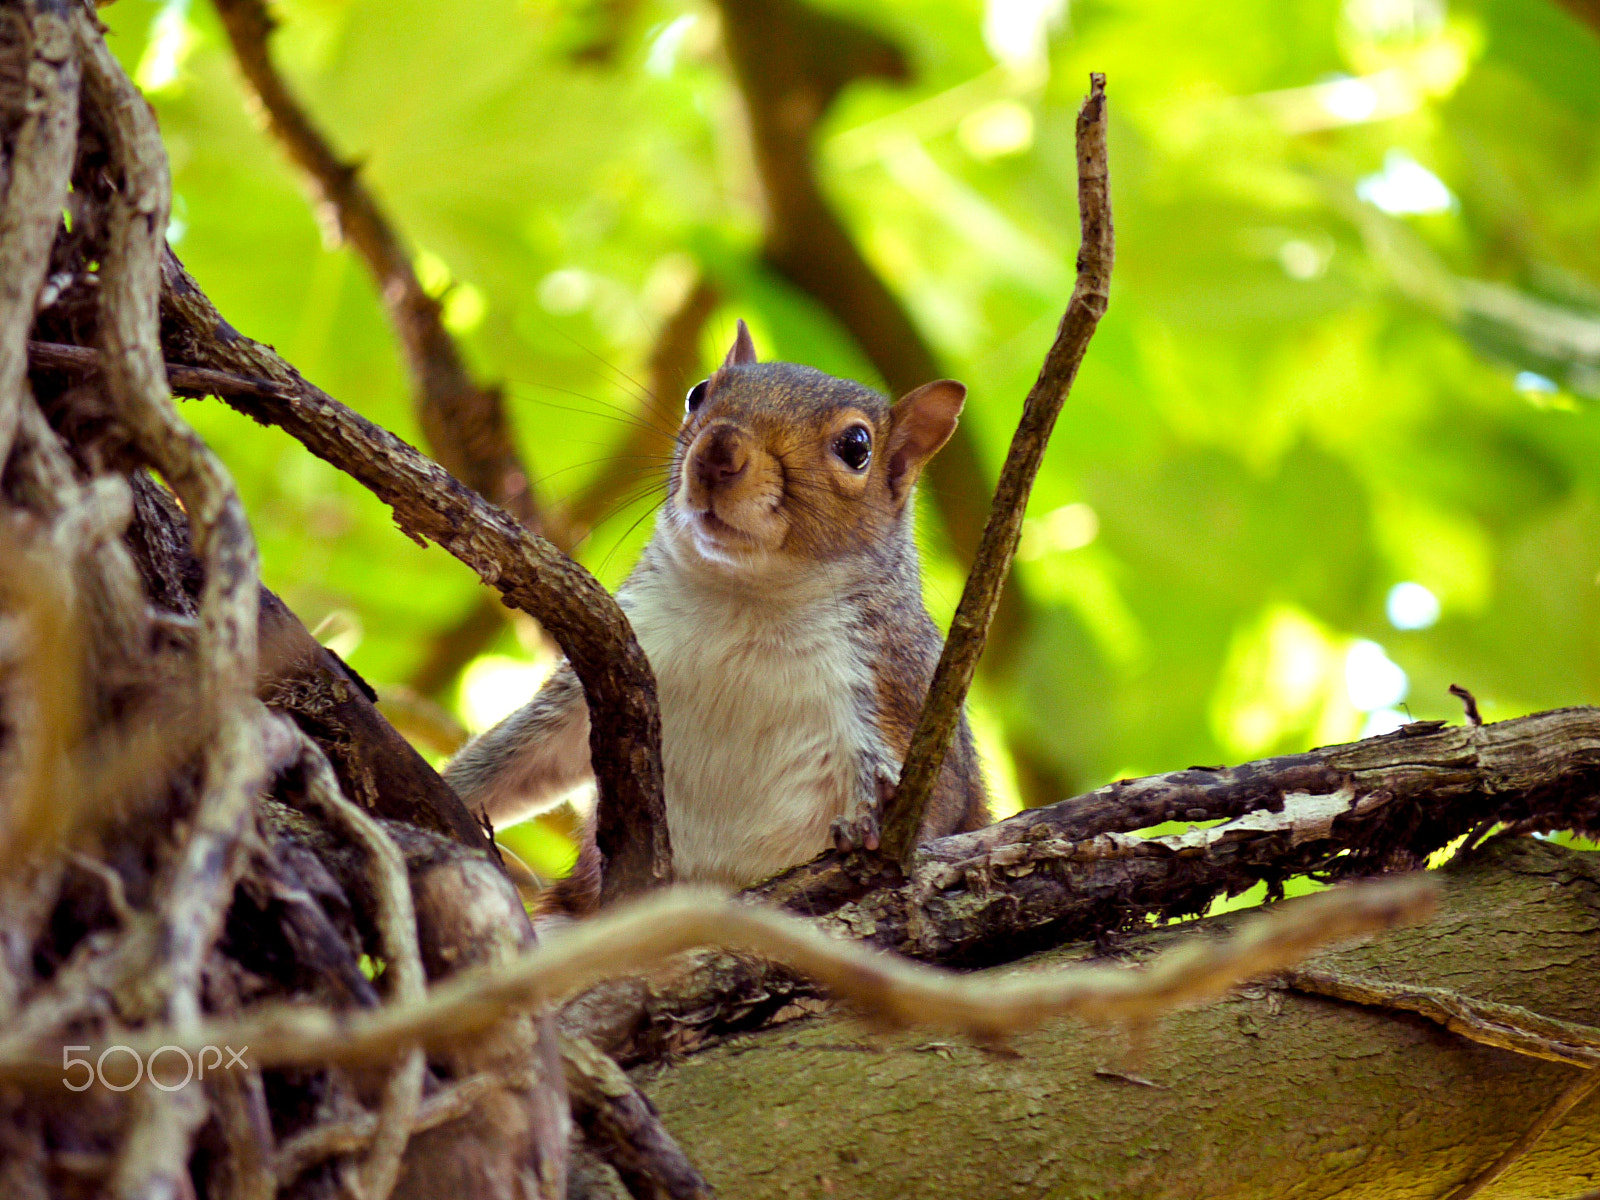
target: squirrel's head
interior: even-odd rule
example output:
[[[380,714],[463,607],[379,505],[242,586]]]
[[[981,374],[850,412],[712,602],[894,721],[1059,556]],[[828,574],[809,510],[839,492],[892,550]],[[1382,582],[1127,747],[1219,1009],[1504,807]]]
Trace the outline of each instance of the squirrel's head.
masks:
[[[734,344],[719,370],[690,390],[670,477],[662,527],[677,548],[733,570],[834,561],[882,548],[903,535],[912,488],[924,465],[953,433],[965,396],[965,386],[945,379],[922,386],[893,404],[875,391],[806,367],[783,363],[758,363],[748,329],[740,320]]]

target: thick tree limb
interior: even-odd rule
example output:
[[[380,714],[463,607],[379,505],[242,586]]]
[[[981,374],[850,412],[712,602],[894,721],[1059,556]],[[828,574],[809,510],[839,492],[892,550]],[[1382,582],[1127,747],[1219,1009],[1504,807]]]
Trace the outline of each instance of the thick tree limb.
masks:
[[[435,541],[475,570],[512,604],[535,617],[562,646],[584,686],[591,713],[591,753],[601,796],[597,840],[606,860],[605,899],[657,885],[668,878],[671,859],[661,795],[660,738],[653,674],[619,607],[593,576],[401,441],[316,389],[268,348],[247,339],[229,326],[170,253],[165,264],[163,296],[169,323],[169,355],[272,383],[274,394],[228,395],[229,404],[259,421],[280,426],[319,456],[357,479],[393,509],[398,524],[415,538]]]
[[[1029,394],[996,489],[990,515],[954,617],[895,791],[883,819],[882,853],[909,865],[928,804],[954,734],[1018,545],[1027,502],[1052,431],[1099,320],[1107,306],[1115,250],[1106,156],[1105,76],[1094,74],[1077,122],[1077,162],[1082,236],[1075,289],[1053,344]]]
[[[1573,1068],[1467,1042],[1414,1017],[1346,1006],[1269,987],[1248,987],[1216,1006],[1174,1014],[1136,1043],[1133,1063],[1125,1039],[1062,1028],[1021,1035],[1007,1057],[922,1033],[868,1038],[844,1015],[758,1032],[642,1074],[643,1087],[714,1186],[748,1200],[821,1193],[875,1200],[936,1193],[976,1200],[1059,1195],[1121,1200],[1366,1200],[1395,1196],[1442,1197],[1524,1135],[1529,1124],[1571,1081]],[[1580,1023],[1600,1023],[1594,940],[1600,932],[1600,864],[1597,857],[1531,839],[1508,837],[1439,872],[1443,905],[1433,921],[1318,958],[1315,965],[1349,975],[1446,986]],[[1600,1110],[1592,1097],[1558,1125],[1487,1195],[1573,1197],[1600,1175]],[[1202,925],[1140,932],[1121,944],[1135,958],[1177,940],[1237,925],[1235,912]],[[1071,945],[1019,966],[1035,973],[1090,952],[1092,947]],[[1107,1069],[1159,1084],[1139,1087]]]
[[[450,837],[471,848],[492,854],[491,844],[480,824],[422,757],[378,712],[359,678],[325,649],[272,591],[260,589],[258,637],[260,656],[256,695],[271,708],[287,713],[324,748],[345,795],[374,813]],[[126,536],[151,604],[168,616],[192,617],[202,569],[191,553],[188,520],[165,489],[141,472],[132,478],[135,516]],[[79,347],[52,347],[33,356],[36,371],[45,363],[74,374],[94,369],[95,352],[76,353]]]
[[[987,828],[923,844],[909,882],[895,863],[828,855],[750,890],[751,896],[818,919],[830,931],[928,961],[962,966],[1004,962],[1036,949],[1203,912],[1216,898],[1309,872],[1338,878],[1417,864],[1486,820],[1533,823],[1532,828],[1600,829],[1600,708],[1559,710],[1475,728],[1424,723],[1385,737],[1222,769],[1193,769],[1111,784],[1087,795],[1019,814]],[[568,1007],[563,1026],[583,1032],[626,1065],[654,1060],[817,1007],[818,990],[779,965],[734,953],[695,955],[679,974],[642,987],[628,980],[600,986]],[[1135,831],[1169,821],[1224,822],[1213,828],[1165,838],[1134,836]]]

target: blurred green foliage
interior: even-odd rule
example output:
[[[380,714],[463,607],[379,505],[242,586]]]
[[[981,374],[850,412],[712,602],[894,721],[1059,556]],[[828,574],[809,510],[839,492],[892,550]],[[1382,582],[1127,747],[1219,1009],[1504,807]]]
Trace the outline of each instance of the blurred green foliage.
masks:
[[[1448,684],[1471,687],[1489,719],[1597,699],[1600,683],[1600,163],[1600,38],[1547,0],[1080,0],[826,0],[900,42],[917,69],[910,87],[855,86],[837,104],[817,153],[833,202],[971,396],[965,419],[994,470],[1071,287],[1076,234],[1073,120],[1090,69],[1108,73],[1118,254],[1112,301],[1038,482],[1017,579],[1042,613],[1012,681],[979,694],[979,724],[1004,785],[1006,739],[1030,746],[1076,787],[1120,775],[1239,760],[1353,737],[1401,718],[1458,717]],[[713,7],[676,2],[283,0],[275,57],[341,151],[353,157],[413,247],[482,379],[502,381],[544,502],[574,493],[627,431],[654,334],[698,270],[714,279],[725,300],[705,335],[708,364],[744,315],[764,353],[873,381],[860,353],[832,321],[761,267],[759,197]],[[325,244],[301,185],[249,112],[214,14],[202,0],[122,0],[105,10],[116,48],[156,103],[174,163],[176,249],[227,315],[347,403],[416,440],[397,350],[362,264]],[[265,579],[379,686],[405,678],[432,638],[467,612],[478,585],[460,565],[397,534],[380,504],[275,431],[258,429],[214,402],[184,408],[237,476],[262,545]],[[621,578],[650,527],[641,503],[597,527],[580,554],[609,584]],[[947,615],[961,580],[928,521],[930,604]],[[498,651],[526,658],[509,632]]]

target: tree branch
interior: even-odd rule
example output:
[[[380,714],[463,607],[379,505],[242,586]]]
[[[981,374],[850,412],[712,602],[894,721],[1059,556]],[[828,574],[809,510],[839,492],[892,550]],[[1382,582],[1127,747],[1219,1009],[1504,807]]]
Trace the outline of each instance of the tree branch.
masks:
[[[1525,1008],[1476,999],[1447,989],[1378,981],[1321,970],[1295,969],[1282,973],[1282,982],[1294,990],[1359,1005],[1415,1013],[1471,1041],[1539,1059],[1566,1063],[1588,1070],[1600,1067],[1600,1028],[1543,1016]]]
[[[1381,738],[1227,768],[1187,770],[1117,783],[1079,797],[1022,813],[981,830],[924,843],[909,881],[896,862],[830,854],[749,890],[745,895],[811,917],[832,932],[927,961],[967,967],[1009,961],[1040,948],[1202,913],[1218,898],[1308,872],[1339,879],[1419,864],[1484,821],[1525,822],[1534,829],[1600,830],[1600,708],[1559,710],[1474,728],[1421,723]],[[732,1031],[749,1029],[816,1003],[817,990],[785,968],[746,956],[719,952],[699,956],[672,979],[602,985],[569,1006],[563,1027],[581,1031],[626,1065],[684,1052]],[[1135,832],[1170,821],[1223,822],[1212,828],[1152,839]]]
[[[564,1035],[561,1039],[562,1058],[575,1121],[587,1139],[617,1171],[634,1200],[711,1200],[715,1193],[669,1133],[663,1127],[653,1107],[618,1065],[585,1038]]]
[[[604,900],[657,885],[669,877],[671,859],[661,795],[660,726],[651,670],[616,602],[586,570],[479,497],[412,448],[311,385],[273,351],[239,334],[226,322],[170,253],[164,265],[163,304],[168,323],[169,354],[183,361],[269,382],[272,387],[224,396],[232,406],[261,422],[280,426],[318,455],[359,481],[393,509],[398,524],[416,540],[433,540],[471,567],[512,604],[535,617],[559,642],[584,686],[591,713],[591,754],[601,795],[597,839],[606,863]]]
[[[317,191],[324,207],[323,218],[355,248],[371,273],[409,364],[418,421],[435,458],[456,478],[562,548],[571,547],[564,528],[552,527],[537,505],[527,471],[516,449],[499,390],[479,387],[469,375],[459,348],[441,321],[441,305],[423,289],[402,240],[359,175],[359,167],[341,160],[273,65],[266,43],[275,25],[261,0],[214,0],[245,81],[257,98],[270,130]]]
[[[986,527],[954,617],[895,791],[883,816],[883,854],[910,865],[927,806],[947,753],[1015,555],[1027,502],[1051,433],[1108,299],[1114,248],[1106,156],[1105,76],[1092,74],[1090,91],[1077,120],[1077,160],[1082,238],[1077,262],[1078,279],[1055,340],[1028,396],[997,487]]]

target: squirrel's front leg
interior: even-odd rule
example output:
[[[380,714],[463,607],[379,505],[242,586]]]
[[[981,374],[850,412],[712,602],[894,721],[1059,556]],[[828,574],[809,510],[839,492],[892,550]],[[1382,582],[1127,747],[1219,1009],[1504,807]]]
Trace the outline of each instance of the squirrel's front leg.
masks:
[[[483,813],[495,827],[513,824],[553,805],[592,777],[589,747],[589,716],[582,688],[569,663],[563,663],[544,683],[531,701],[464,747],[444,770],[444,777],[474,814]]]

